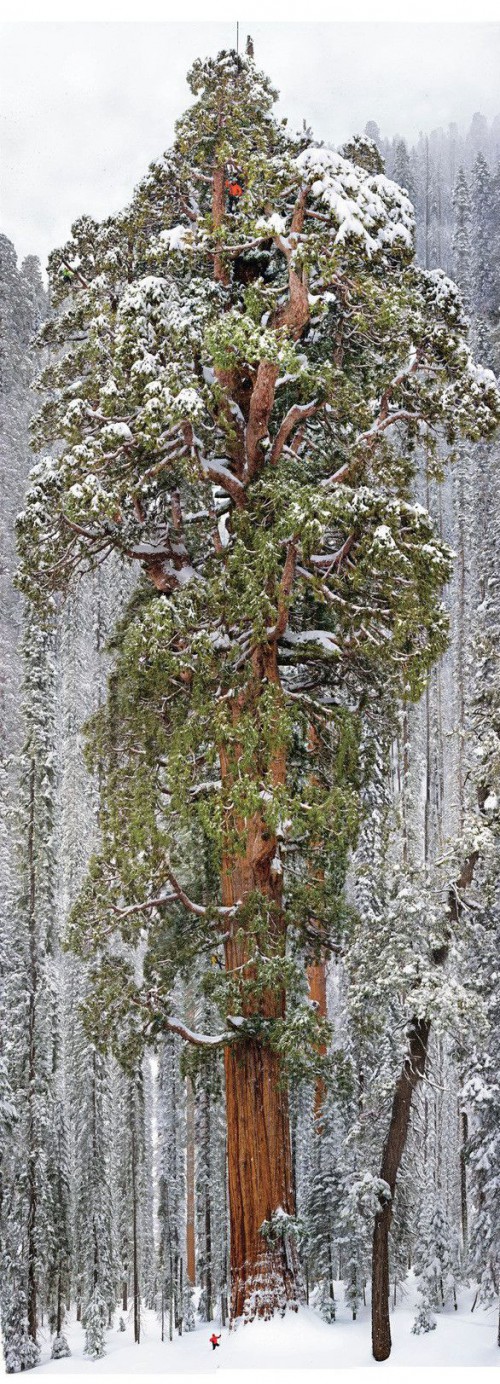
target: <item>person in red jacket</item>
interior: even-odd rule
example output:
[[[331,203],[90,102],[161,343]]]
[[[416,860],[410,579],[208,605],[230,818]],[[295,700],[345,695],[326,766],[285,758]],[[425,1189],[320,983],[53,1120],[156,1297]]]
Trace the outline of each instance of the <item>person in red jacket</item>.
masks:
[[[218,1337],[214,1332],[210,1338],[210,1342],[214,1351],[217,1346],[218,1348],[221,1337],[221,1332]]]

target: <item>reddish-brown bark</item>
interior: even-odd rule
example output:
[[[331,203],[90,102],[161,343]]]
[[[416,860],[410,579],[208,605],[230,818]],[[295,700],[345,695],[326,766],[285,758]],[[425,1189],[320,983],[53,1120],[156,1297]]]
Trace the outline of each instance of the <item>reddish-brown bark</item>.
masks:
[[[287,1089],[282,1079],[279,1057],[265,1043],[251,1037],[226,1048],[225,1057],[231,1256],[231,1317],[269,1316],[288,1302],[296,1303],[299,1291],[298,1261],[294,1243],[288,1238],[280,1239],[272,1248],[259,1231],[279,1208],[289,1214],[295,1213]],[[285,954],[286,928],[283,910],[281,877],[271,869],[278,844],[259,812],[248,819],[235,823],[244,848],[239,855],[229,851],[223,858],[222,895],[224,907],[246,899],[255,891],[269,900],[270,909],[267,948],[277,958]],[[233,712],[235,721],[255,703],[267,681],[279,682],[275,645],[255,651],[248,688]],[[251,979],[254,974],[252,960],[253,935],[240,927],[236,913],[225,947],[226,970]],[[285,991],[275,987],[242,1006],[243,1017],[281,1018],[285,1011]],[[278,748],[270,760],[269,769],[275,787],[284,782],[286,767],[285,752]],[[240,752],[236,744],[230,761],[225,747],[220,750],[222,780],[228,782],[235,773]]]
[[[287,1095],[280,1083],[280,1066],[278,1057],[259,1043],[249,1041],[227,1049],[225,1060],[228,1140],[228,1168],[231,1250],[231,1317],[269,1316],[288,1302],[296,1304],[298,1294],[298,1269],[295,1245],[289,1240],[280,1239],[274,1248],[269,1247],[260,1232],[261,1225],[280,1207],[290,1215],[295,1211]]]
[[[310,1000],[315,1004],[319,1016],[326,1019],[327,1013],[326,968],[326,962],[323,958],[307,967],[307,973],[309,996]],[[315,1083],[314,1104],[314,1112],[317,1125],[321,1123],[321,1116],[325,1094],[325,1085],[322,1077],[318,1076]],[[326,1047],[323,1043],[317,1049],[323,1057],[326,1053]]]

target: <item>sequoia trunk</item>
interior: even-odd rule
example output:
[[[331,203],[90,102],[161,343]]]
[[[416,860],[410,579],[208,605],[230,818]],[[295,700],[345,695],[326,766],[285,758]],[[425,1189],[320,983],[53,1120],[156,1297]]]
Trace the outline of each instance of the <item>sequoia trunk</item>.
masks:
[[[224,906],[236,906],[225,946],[225,972],[240,981],[257,982],[251,999],[242,991],[239,1017],[241,1023],[254,1020],[264,1028],[258,1035],[241,1036],[225,1050],[231,1281],[231,1318],[270,1317],[274,1310],[284,1310],[287,1302],[296,1307],[300,1288],[296,1245],[290,1234],[276,1235],[271,1243],[261,1233],[261,1226],[278,1212],[294,1215],[294,1200],[288,1098],[280,1061],[266,1037],[265,1022],[285,1017],[285,990],[279,982],[266,989],[259,985],[259,938],[248,921],[240,923],[240,907],[255,897],[256,907],[264,901],[266,916],[264,949],[279,965],[286,948],[286,921],[283,908],[281,871],[276,868],[277,839],[260,812],[249,817],[234,822],[241,846],[239,852],[232,849],[223,854],[222,895]],[[275,648],[257,651],[253,660],[253,676],[242,699],[233,709],[235,726],[241,714],[258,707],[259,697],[267,682],[279,683]],[[283,748],[276,744],[267,761],[255,766],[275,787],[285,782],[286,760]],[[236,774],[240,750],[236,743],[231,756],[221,747],[220,756],[222,779],[228,785]]]
[[[315,1004],[318,1015],[325,1020],[327,1016],[327,991],[326,960],[322,959],[308,966],[307,971],[309,998]],[[314,1113],[319,1133],[321,1131],[321,1119],[325,1095],[325,1083],[320,1075],[315,1080],[314,1095]],[[326,1051],[325,1045],[321,1044],[318,1049],[320,1055],[325,1055]]]
[[[295,1243],[287,1237],[279,1238],[274,1247],[268,1245],[260,1232],[261,1225],[280,1207],[288,1214],[294,1213],[290,1139],[287,1095],[280,1082],[279,1058],[267,1048],[256,1042],[245,1042],[225,1051],[231,1263],[231,1317],[271,1316],[274,1310],[297,1304],[298,1270]]]
[[[294,1215],[294,1199],[288,1100],[279,1057],[264,1040],[242,1038],[226,1049],[225,1057],[231,1282],[231,1320],[238,1317],[271,1316],[274,1310],[284,1310],[286,1303],[297,1305],[299,1276],[295,1242],[286,1234],[271,1247],[261,1233],[261,1226],[279,1210]],[[281,882],[271,874],[271,860],[277,843],[255,819],[248,825],[246,858],[237,866],[224,871],[223,896],[225,903],[247,898],[253,889],[269,897],[270,907],[275,910],[270,945],[275,955],[285,955],[285,927],[281,907]],[[237,914],[233,934],[226,944],[226,966],[227,972],[252,971],[252,938],[237,926]],[[285,991],[275,990],[266,992],[255,1005],[245,1005],[243,1018],[276,1019],[285,1015]]]

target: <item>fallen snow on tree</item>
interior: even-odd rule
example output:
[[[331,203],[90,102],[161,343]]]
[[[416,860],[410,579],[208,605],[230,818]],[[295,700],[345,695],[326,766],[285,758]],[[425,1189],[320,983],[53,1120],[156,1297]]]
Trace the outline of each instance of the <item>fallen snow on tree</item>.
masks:
[[[331,149],[309,147],[298,156],[297,163],[310,187],[313,198],[325,204],[333,213],[338,225],[334,242],[340,245],[350,237],[361,239],[369,256],[383,249],[392,248],[398,240],[408,249],[412,249],[414,232],[414,214],[411,202],[401,188],[384,175],[374,175],[348,161]]]

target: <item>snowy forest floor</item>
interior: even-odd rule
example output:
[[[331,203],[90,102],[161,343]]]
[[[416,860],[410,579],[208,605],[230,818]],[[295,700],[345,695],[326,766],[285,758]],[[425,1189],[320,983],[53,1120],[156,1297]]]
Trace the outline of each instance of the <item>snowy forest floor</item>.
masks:
[[[128,1319],[126,1333],[114,1327],[107,1332],[106,1357],[94,1362],[83,1356],[84,1333],[80,1324],[68,1320],[65,1330],[72,1352],[72,1358],[54,1362],[49,1359],[50,1343],[47,1335],[42,1346],[42,1362],[37,1371],[62,1380],[74,1375],[127,1374],[213,1374],[220,1371],[254,1370],[256,1374],[274,1370],[326,1370],[372,1366],[381,1369],[371,1357],[369,1307],[363,1308],[357,1321],[353,1323],[349,1310],[342,1304],[342,1286],[338,1285],[338,1315],[335,1323],[328,1325],[311,1308],[302,1308],[298,1314],[291,1313],[270,1323],[256,1322],[233,1331],[223,1330],[218,1323],[198,1324],[195,1331],[161,1343],[159,1321],[154,1311],[142,1312],[142,1338],[139,1346],[134,1344],[132,1318]],[[448,1309],[438,1316],[435,1331],[417,1337],[410,1332],[414,1318],[413,1293],[409,1284],[408,1296],[392,1315],[393,1350],[387,1367],[499,1367],[499,1352],[496,1343],[496,1310],[486,1311],[479,1306],[471,1313],[474,1292],[471,1288],[460,1293],[457,1312]],[[213,1329],[222,1333],[220,1347],[213,1352],[208,1341]]]

